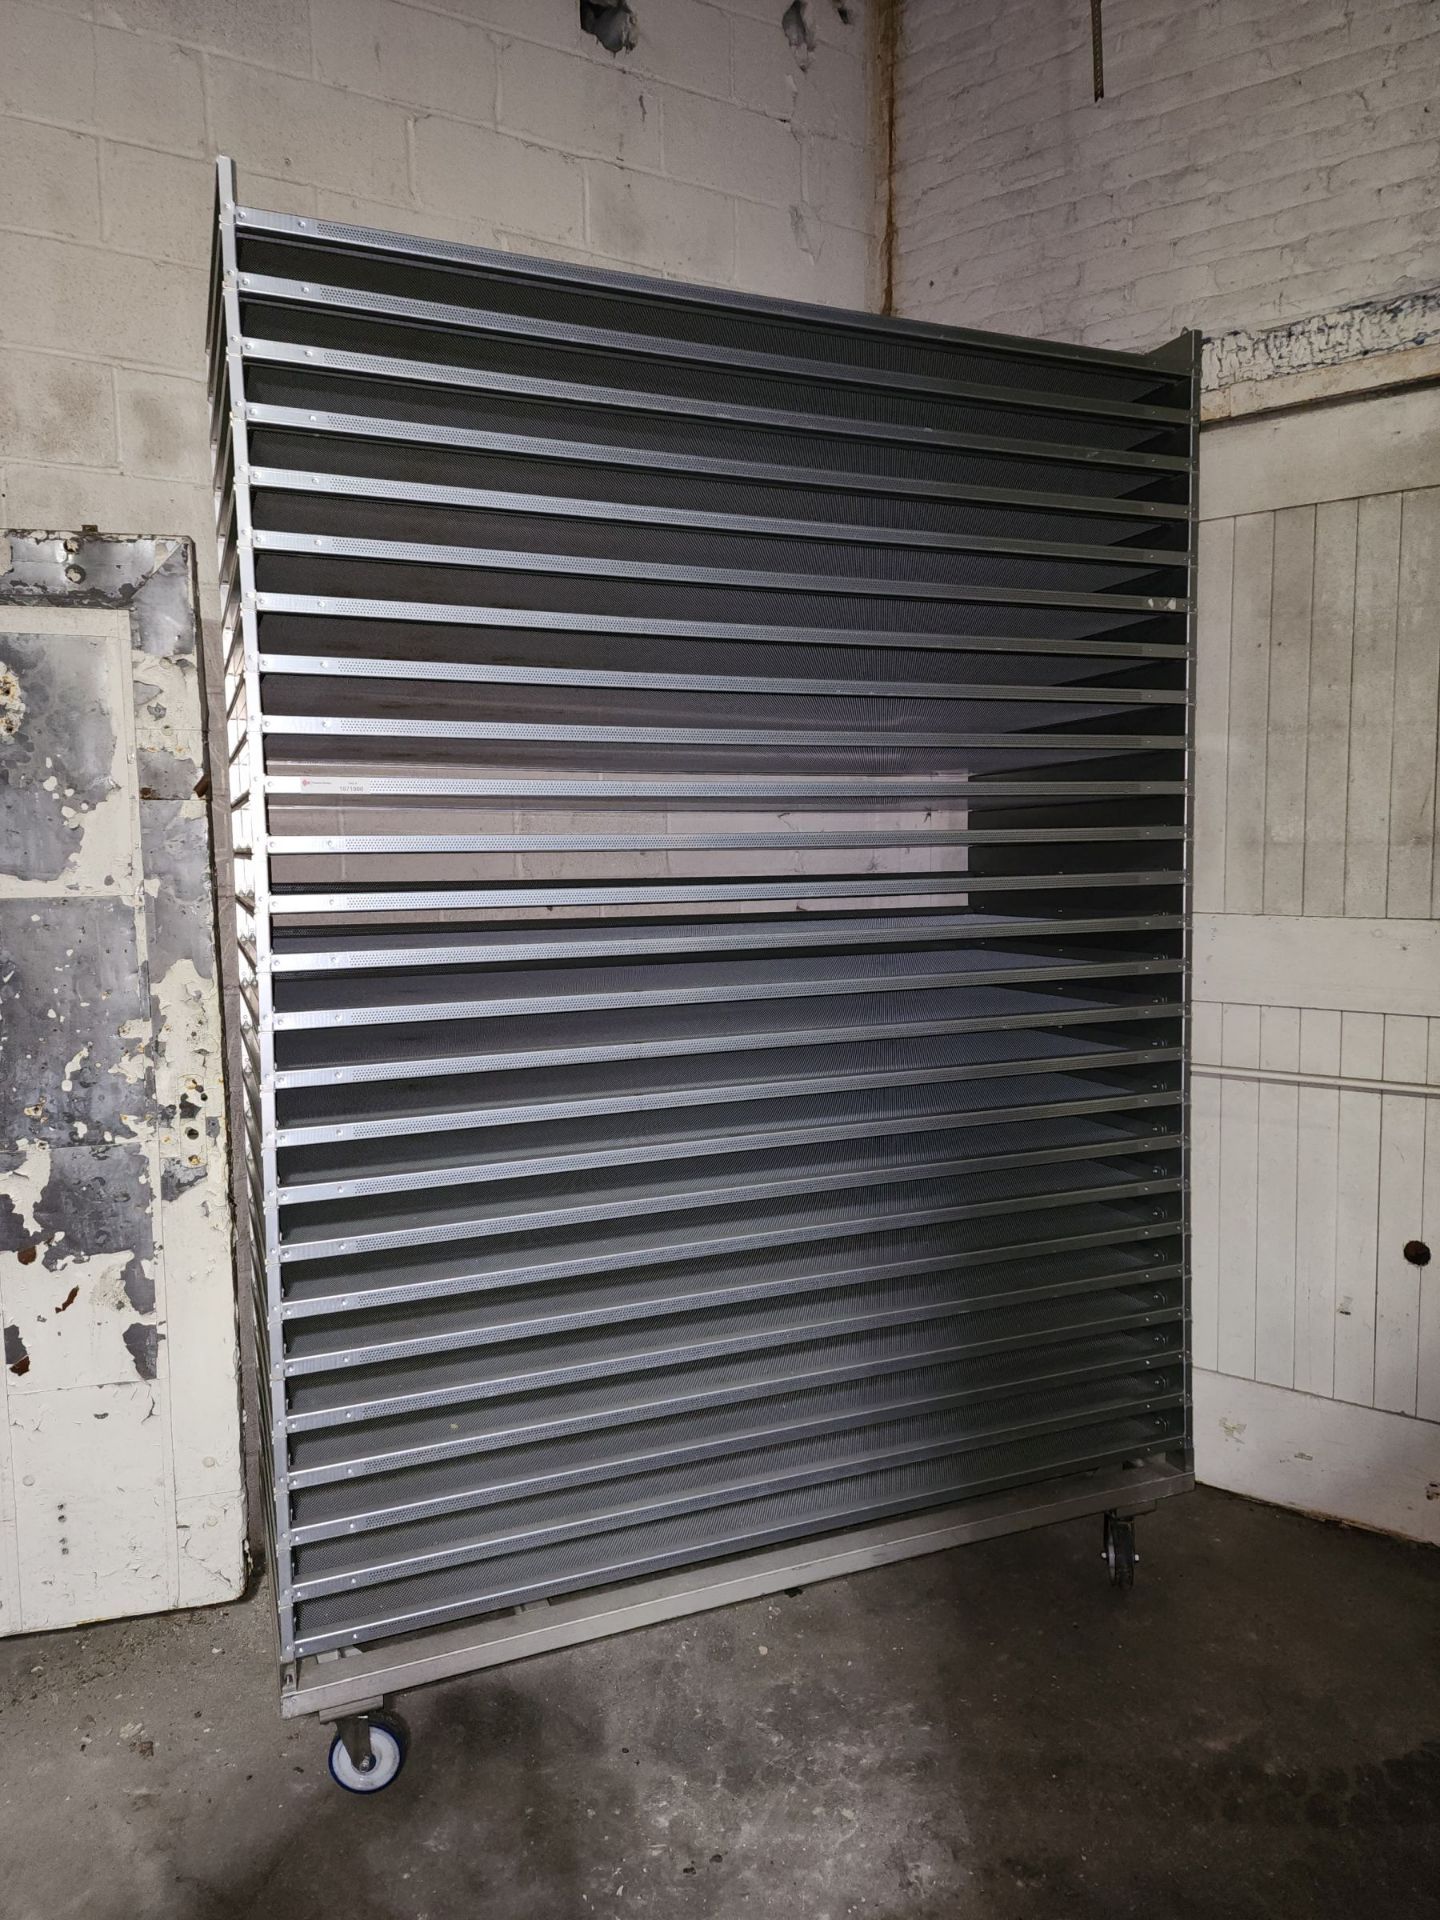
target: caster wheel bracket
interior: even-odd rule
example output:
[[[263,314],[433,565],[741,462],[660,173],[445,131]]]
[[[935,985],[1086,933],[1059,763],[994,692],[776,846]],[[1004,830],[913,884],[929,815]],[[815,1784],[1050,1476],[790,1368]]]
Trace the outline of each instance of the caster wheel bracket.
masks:
[[[337,1737],[342,1743],[353,1766],[360,1772],[367,1772],[373,1767],[375,1759],[371,1736],[369,1714],[347,1715],[338,1722]]]

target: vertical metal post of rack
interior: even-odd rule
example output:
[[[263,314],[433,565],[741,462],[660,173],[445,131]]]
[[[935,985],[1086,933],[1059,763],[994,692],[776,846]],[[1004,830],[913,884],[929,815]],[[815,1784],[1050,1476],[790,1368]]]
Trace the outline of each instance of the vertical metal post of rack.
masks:
[[[226,759],[233,856],[240,1033],[231,1062],[243,1091],[247,1252],[258,1393],[265,1429],[262,1445],[270,1498],[266,1527],[282,1654],[288,1661],[295,1636],[289,1578],[290,1508],[286,1473],[279,1214],[275,1116],[271,882],[249,466],[243,340],[238,292],[234,163],[223,157],[217,163],[216,228],[208,322],[210,415],[221,601],[221,644],[227,724]]]

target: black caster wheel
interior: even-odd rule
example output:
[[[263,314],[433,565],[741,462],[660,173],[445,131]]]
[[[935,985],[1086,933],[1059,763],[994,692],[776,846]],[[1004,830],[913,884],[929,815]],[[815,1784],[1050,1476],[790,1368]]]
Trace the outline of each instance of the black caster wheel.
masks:
[[[328,1765],[332,1779],[347,1792],[369,1794],[381,1791],[392,1783],[403,1767],[408,1745],[403,1728],[397,1721],[376,1715],[364,1715],[340,1723],[329,1750]]]
[[[1133,1520],[1106,1513],[1104,1517],[1103,1548],[1110,1585],[1120,1589],[1133,1588],[1137,1558]]]

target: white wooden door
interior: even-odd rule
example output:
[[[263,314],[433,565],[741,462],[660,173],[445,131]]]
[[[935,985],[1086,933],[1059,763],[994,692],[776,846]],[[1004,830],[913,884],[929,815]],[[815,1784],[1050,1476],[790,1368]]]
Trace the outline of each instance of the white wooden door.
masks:
[[[1193,1151],[1197,1472],[1212,1484],[1440,1541],[1440,1263],[1416,1264],[1423,1248],[1440,1249],[1440,878],[1435,839],[1437,709],[1440,705],[1440,393],[1422,389],[1208,430],[1202,441],[1197,704]]]

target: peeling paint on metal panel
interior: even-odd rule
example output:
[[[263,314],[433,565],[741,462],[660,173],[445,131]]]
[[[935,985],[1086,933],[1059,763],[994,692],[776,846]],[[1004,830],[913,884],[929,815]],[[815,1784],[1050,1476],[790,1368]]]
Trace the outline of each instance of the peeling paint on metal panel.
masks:
[[[49,1177],[31,1212],[46,1242],[43,1263],[52,1272],[65,1260],[85,1258],[92,1254],[122,1252],[145,1259],[153,1255],[149,1157],[143,1145],[117,1143],[100,1147],[85,1145],[55,1147],[49,1154]]]
[[[0,899],[0,951],[6,958],[0,977],[0,1141],[25,1136],[66,1143],[85,1138],[122,1139],[134,1136],[137,1094],[149,1069],[146,1049],[151,1033],[133,906],[124,900]]]
[[[44,1182],[28,1201],[26,1219],[0,1211],[0,1294],[7,1314],[25,1329],[34,1353],[63,1344],[36,1373],[50,1384],[96,1384],[126,1378],[119,1315],[153,1314],[156,1304],[151,1155],[142,1144],[116,1145],[106,1147],[70,1146],[44,1150]],[[84,1310],[60,1327],[55,1320],[55,1276],[62,1275],[84,1296]]]
[[[19,535],[0,589],[0,658],[18,673],[9,711],[21,718],[0,746],[0,801],[10,809],[0,847],[25,842],[27,870],[0,852],[0,1319],[23,1349],[23,1371],[0,1370],[0,1466],[10,1457],[0,1516],[0,1634],[228,1597],[243,1580],[243,1521],[224,1091],[212,915],[192,560],[182,543]],[[65,1545],[56,1549],[54,1515],[63,1505]]]
[[[202,1156],[196,1154],[185,1160],[170,1160],[165,1162],[162,1168],[162,1196],[167,1202],[175,1200],[189,1188],[209,1178],[210,1170]]]
[[[141,1020],[123,1021],[116,1030],[116,1036],[123,1043],[122,1049],[108,1071],[121,1077],[132,1086],[144,1081],[149,1069],[149,1062],[146,1056],[151,1038],[151,1031],[148,1022]]]
[[[137,1321],[124,1328],[123,1337],[124,1343],[131,1356],[137,1375],[143,1380],[154,1380],[156,1376],[159,1341],[161,1337],[155,1326]]]
[[[200,774],[203,752],[197,668],[194,659],[165,660],[138,650],[134,651],[136,746],[142,756],[168,756],[182,769],[175,789],[161,788],[162,797],[189,796]],[[142,778],[141,787],[157,783]]]
[[[48,1144],[28,1139],[22,1139],[0,1156],[0,1172],[3,1176],[3,1189],[0,1193],[0,1247],[22,1247],[27,1241],[39,1239],[43,1233],[35,1209],[50,1179],[51,1155]],[[7,1238],[7,1220],[13,1223],[14,1239]]]
[[[123,793],[126,766],[113,715],[116,694],[114,664],[104,640],[79,637],[61,648],[47,635],[12,631],[3,635],[3,665],[0,670],[0,872],[7,880],[75,884],[86,870],[86,845],[108,801]],[[101,834],[108,851],[111,839]]]
[[[136,651],[151,657],[146,666],[147,673],[152,672],[156,661],[167,663],[193,660],[198,657],[198,636],[192,556],[187,542],[172,540],[153,542],[153,563],[143,583],[143,618],[132,623],[132,644]],[[198,700],[198,693],[191,692],[191,701]]]
[[[156,799],[143,803],[146,865],[145,916],[150,963],[156,980],[162,981],[179,966],[187,965],[193,974],[209,982],[214,976],[214,914],[204,842],[204,803],[192,795],[183,801]]]
[[[134,1256],[124,1251],[59,1257],[52,1273],[37,1265],[21,1272],[11,1255],[0,1254],[0,1287],[7,1321],[20,1328],[32,1365],[23,1383],[10,1389],[11,1417],[24,1396],[55,1390],[123,1385],[134,1378],[134,1362],[125,1341],[125,1328],[141,1317],[127,1294],[127,1278],[134,1265]]]

